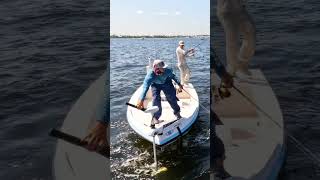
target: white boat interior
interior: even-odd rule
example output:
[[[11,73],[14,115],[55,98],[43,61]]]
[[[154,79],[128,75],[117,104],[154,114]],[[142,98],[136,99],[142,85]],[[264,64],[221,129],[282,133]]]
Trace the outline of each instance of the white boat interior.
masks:
[[[153,129],[149,126],[151,125],[152,114],[144,112],[135,108],[128,106],[127,113],[127,118],[130,125],[137,133],[148,141],[153,142],[153,135],[156,131],[158,134],[155,138],[155,143],[158,145],[163,145],[173,140],[180,135],[177,127],[179,127],[182,134],[189,129],[196,119],[199,111],[199,107],[198,96],[192,84],[189,83],[182,92],[177,94],[177,98],[179,99],[178,104],[181,110],[180,115],[181,113],[182,118],[178,120],[177,119],[173,112],[173,110],[170,105],[166,99],[165,95],[161,91],[161,97],[162,113],[159,120],[163,122],[156,124],[155,129]],[[129,102],[129,103],[134,104],[137,102],[142,90],[142,86],[140,86],[133,95]],[[144,107],[152,107],[152,98],[151,87],[146,96],[144,103]]]
[[[284,129],[278,126],[234,89],[232,89],[230,98],[216,99],[214,106],[214,110],[224,125],[216,125],[216,130],[217,134],[224,143],[226,151],[225,168],[228,173],[234,177],[231,179],[245,179],[268,180],[277,179],[278,174],[284,160],[285,152],[285,141]],[[236,78],[234,84],[239,89],[249,98],[264,111],[270,115],[274,121],[283,126],[283,119],[280,107],[276,97],[268,82],[260,70],[255,69],[251,70],[252,76],[246,77]],[[213,81],[216,88],[220,82],[216,77]]]

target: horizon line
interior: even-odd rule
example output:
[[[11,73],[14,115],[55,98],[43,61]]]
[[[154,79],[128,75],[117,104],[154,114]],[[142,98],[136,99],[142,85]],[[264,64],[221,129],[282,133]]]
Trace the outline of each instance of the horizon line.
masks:
[[[115,36],[119,37],[124,36],[169,36],[167,37],[174,36],[210,36],[210,34],[173,34],[175,35],[171,34],[169,35],[167,34],[110,34],[110,36]]]

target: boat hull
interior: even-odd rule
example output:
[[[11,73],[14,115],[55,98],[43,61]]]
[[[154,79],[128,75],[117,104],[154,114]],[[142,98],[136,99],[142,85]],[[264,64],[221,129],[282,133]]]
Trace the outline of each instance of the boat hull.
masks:
[[[196,120],[199,112],[199,103],[198,96],[192,84],[188,83],[190,84],[183,89],[189,93],[184,92],[176,96],[179,98],[178,104],[180,107],[181,111],[180,113],[182,117],[181,119],[177,120],[169,104],[166,100],[164,94],[161,94],[162,100],[162,116],[158,119],[164,122],[157,124],[154,130],[150,126],[152,115],[132,107],[128,107],[127,112],[127,119],[129,124],[134,131],[142,137],[150,142],[153,142],[153,135],[156,134],[155,139],[155,144],[161,146],[171,142],[184,133],[189,130]],[[141,93],[143,87],[139,87],[136,91],[131,98],[129,102],[132,104],[136,104]],[[149,107],[152,106],[152,98],[151,91],[150,88],[145,101],[145,107]]]
[[[77,180],[100,179],[107,179],[110,175],[110,163],[108,159],[96,153],[89,151],[85,149],[66,142],[58,139],[53,165],[53,172],[55,180]],[[106,73],[104,73],[99,79],[94,82],[90,86],[81,96],[73,106],[66,117],[61,128],[61,131],[66,132],[72,135],[80,138],[84,138],[95,123],[96,117],[95,117],[98,106],[105,92]]]

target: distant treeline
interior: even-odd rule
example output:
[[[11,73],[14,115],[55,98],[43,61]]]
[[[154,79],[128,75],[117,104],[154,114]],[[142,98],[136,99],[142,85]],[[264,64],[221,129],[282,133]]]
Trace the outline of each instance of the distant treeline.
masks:
[[[176,38],[180,37],[178,38],[184,37],[186,38],[191,37],[189,38],[194,37],[196,37],[200,38],[209,37],[209,35],[198,35],[190,36],[180,35],[174,36],[158,35],[140,35],[142,36],[138,35],[112,35],[109,37],[114,38]]]

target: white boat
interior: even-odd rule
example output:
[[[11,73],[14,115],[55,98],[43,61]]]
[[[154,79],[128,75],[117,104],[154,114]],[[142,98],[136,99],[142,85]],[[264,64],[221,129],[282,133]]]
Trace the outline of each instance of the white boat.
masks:
[[[150,127],[152,116],[152,114],[144,112],[128,105],[127,112],[127,119],[131,127],[135,132],[148,141],[153,142],[153,137],[155,134],[155,144],[161,146],[173,141],[179,136],[185,134],[189,130],[196,120],[199,112],[199,101],[198,96],[196,91],[191,83],[184,87],[184,91],[177,94],[177,98],[179,99],[178,104],[181,110],[180,115],[181,113],[182,118],[177,120],[172,110],[164,95],[161,91],[162,116],[158,119],[164,121],[159,124],[155,124],[155,130]],[[130,99],[129,103],[136,104],[140,95],[142,90],[142,86],[140,86],[134,93]],[[144,103],[144,107],[152,107],[152,98],[151,87],[146,96]]]
[[[99,154],[92,152],[78,146],[69,143],[62,140],[58,140],[54,159],[53,168],[53,175],[56,180],[77,180],[100,179],[108,179],[110,176],[110,165],[109,159],[104,157]],[[80,138],[84,138],[87,134],[91,128],[95,121],[95,116],[99,103],[103,97],[105,92],[106,72],[101,77],[92,84],[81,96],[74,105],[66,117],[60,130],[72,135]]]
[[[269,180],[276,180],[285,158],[285,132],[283,128],[283,116],[279,104],[275,95],[268,82],[260,70],[250,70],[253,75],[249,78],[235,78],[235,86],[239,89],[273,119],[271,120],[234,89],[231,89],[231,96],[217,101],[214,105],[214,110],[224,125],[216,125],[216,130],[217,134],[224,143],[226,151],[225,168],[228,173],[232,175],[232,179]],[[212,81],[217,87],[220,82],[217,78]]]

